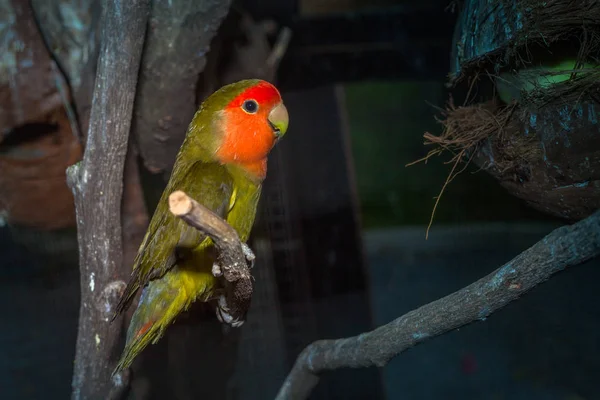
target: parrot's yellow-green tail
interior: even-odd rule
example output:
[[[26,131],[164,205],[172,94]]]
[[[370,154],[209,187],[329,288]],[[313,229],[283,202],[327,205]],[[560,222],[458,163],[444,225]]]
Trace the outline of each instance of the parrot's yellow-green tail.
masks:
[[[120,359],[114,371],[113,375],[129,367],[137,355],[150,343],[155,344],[163,335],[168,326],[173,322],[176,316],[186,309],[198,298],[206,299],[211,292],[214,277],[210,274],[194,271],[181,270],[175,268],[164,275],[163,279],[151,281],[143,290],[137,308],[132,317],[127,333],[126,344]]]

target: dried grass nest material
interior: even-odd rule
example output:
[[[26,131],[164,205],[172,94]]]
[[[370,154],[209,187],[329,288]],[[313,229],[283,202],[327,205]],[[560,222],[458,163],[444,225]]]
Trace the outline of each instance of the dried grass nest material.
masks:
[[[424,136],[427,145],[432,145],[437,147],[430,152],[426,158],[448,151],[454,154],[450,162],[455,163],[471,158],[479,149],[480,145],[488,138],[495,149],[495,154],[502,154],[501,159],[494,158],[494,167],[502,171],[507,171],[517,166],[521,162],[541,155],[538,143],[531,138],[511,134],[518,128],[514,117],[517,106],[513,105],[499,108],[493,100],[486,103],[469,106],[457,107],[450,103],[447,110],[443,112],[443,119],[437,120],[444,125],[444,131],[439,137],[428,132]],[[484,169],[490,165],[482,165]],[[453,180],[453,175],[448,178]]]
[[[532,129],[532,134],[524,134],[529,127],[531,115],[550,110],[557,111],[566,107],[575,110],[576,106],[582,102],[591,102],[600,105],[600,68],[579,71],[568,80],[548,88],[537,88],[523,95],[521,102],[514,102],[508,105],[500,104],[495,100],[470,105],[456,106],[451,101],[446,108],[437,119],[443,126],[443,130],[439,137],[428,132],[424,136],[426,145],[435,146],[422,161],[447,151],[454,155],[449,162],[453,166],[436,200],[430,222],[430,227],[440,199],[447,185],[474,160],[481,169],[487,170],[499,180],[504,180],[512,174],[516,177],[534,165],[544,165],[543,139],[540,132]],[[585,211],[561,212],[547,204],[535,204],[536,208],[560,216],[577,216]],[[537,201],[531,201],[534,196],[529,196],[522,187],[512,193],[532,203],[542,203]],[[568,200],[558,199],[564,209],[570,207]],[[466,161],[462,168],[457,168],[462,161]],[[544,179],[546,184],[553,179]],[[570,134],[578,135],[577,131]],[[545,185],[540,184],[540,189]]]
[[[557,107],[563,105],[574,106],[583,100],[590,99],[600,104],[600,67],[586,72],[580,72],[569,80],[555,85],[548,89],[538,88],[524,94],[522,102],[508,105],[500,105],[494,99],[488,102],[456,107],[451,100],[446,110],[442,110],[441,116],[435,119],[445,127],[439,137],[428,132],[424,133],[425,145],[437,146],[423,160],[448,150],[454,154],[452,162],[459,161],[465,156],[474,154],[484,140],[488,139],[493,146],[499,149],[500,158],[496,157],[494,161],[495,167],[501,171],[505,171],[515,167],[522,161],[542,157],[539,140],[535,135],[525,136],[522,131],[524,125],[528,123],[531,113],[536,112],[546,107]],[[560,71],[555,74],[565,73]]]

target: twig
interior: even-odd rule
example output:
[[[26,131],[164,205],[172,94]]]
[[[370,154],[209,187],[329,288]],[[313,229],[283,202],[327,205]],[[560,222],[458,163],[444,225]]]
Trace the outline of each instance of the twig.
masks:
[[[123,267],[122,258],[121,203],[123,187],[123,173],[138,73],[149,8],[149,0],[135,0],[123,2],[116,0],[104,1],[101,20],[102,35],[86,147],[83,160],[67,169],[67,180],[74,194],[76,208],[80,264],[81,302],[73,381],[73,399],[106,399],[118,397],[128,388],[128,373],[118,374],[111,380],[111,373],[115,365],[114,351],[120,337],[122,318],[116,321],[117,326],[110,326],[109,320],[125,286],[125,280],[129,274],[128,266]]]
[[[426,230],[426,234],[425,238],[428,239],[429,231],[433,223],[434,217],[441,198],[447,186],[451,181],[455,177],[454,172],[459,163],[460,163],[465,150],[462,150],[460,156],[456,158],[453,166],[438,195],[435,200],[434,206],[432,211],[428,225]]]
[[[250,305],[253,289],[252,277],[242,248],[242,244],[236,231],[225,221],[216,214],[181,191],[175,191],[169,197],[170,211],[191,226],[207,234],[213,241],[218,252],[218,263],[221,267],[226,282],[226,297],[229,313],[234,320],[243,321]]]
[[[556,229],[533,246],[500,268],[474,283],[452,294],[414,310],[397,319],[370,332],[347,338],[335,340],[322,340],[313,343],[303,350],[277,395],[277,400],[292,399],[306,399],[319,381],[319,373],[345,367],[385,366],[396,355],[420,343],[475,321],[480,321],[563,269],[582,263],[600,254],[600,210],[576,224]]]
[[[204,76],[205,86],[203,91],[206,95],[210,91],[214,91],[216,83],[227,84],[243,79],[254,78],[262,79],[275,83],[277,79],[277,72],[280,63],[286,52],[292,36],[291,28],[283,27],[279,32],[272,46],[269,38],[270,34],[275,32],[277,25],[274,21],[267,20],[260,22],[255,21],[250,15],[243,13],[240,21],[230,34],[245,40],[236,39],[231,45],[224,41],[219,45],[223,47],[224,55],[212,60],[211,76]]]
[[[266,64],[269,69],[276,71],[281,61],[287,50],[292,34],[292,30],[288,27],[283,27],[279,33],[276,41],[266,61]]]

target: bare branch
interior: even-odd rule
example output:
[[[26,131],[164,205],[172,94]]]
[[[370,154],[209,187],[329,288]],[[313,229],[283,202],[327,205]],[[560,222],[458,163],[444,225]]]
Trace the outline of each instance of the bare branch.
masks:
[[[283,27],[279,34],[271,52],[266,62],[267,67],[270,69],[273,76],[274,77],[276,71],[281,61],[287,50],[289,43],[291,39],[292,33],[291,29],[287,27]]]
[[[91,399],[116,397],[128,387],[128,373],[119,374],[111,379],[111,375],[115,362],[113,356],[121,331],[122,317],[117,322],[117,326],[111,326],[109,320],[125,286],[125,280],[129,274],[128,268],[123,267],[122,256],[121,203],[123,188],[123,173],[138,73],[149,8],[149,0],[134,0],[123,2],[116,0],[104,1],[101,22],[101,43],[86,146],[83,160],[67,169],[67,180],[75,196],[80,260],[81,301],[73,383],[73,399]]]
[[[221,268],[226,282],[226,296],[228,311],[234,321],[243,321],[250,306],[253,289],[252,279],[242,244],[236,231],[225,221],[216,214],[191,198],[181,191],[175,191],[169,197],[170,211],[191,226],[207,234],[214,242],[218,252],[217,261]]]
[[[258,78],[272,82],[276,80],[277,71],[280,63],[287,50],[292,34],[291,28],[282,27],[278,33],[274,45],[270,43],[269,36],[277,31],[277,24],[273,21],[268,20],[259,22],[255,21],[250,15],[244,14],[236,28],[236,33],[242,35],[245,40],[241,43],[234,43],[230,54],[221,57],[228,61],[223,65],[219,63],[213,63],[213,70],[204,76],[205,82],[204,92],[206,96],[218,88],[218,81],[222,85],[250,78]]]
[[[475,321],[480,321],[563,269],[582,263],[600,254],[600,210],[576,224],[556,229],[533,246],[500,268],[474,283],[452,294],[414,310],[397,319],[370,332],[345,339],[316,341],[303,350],[277,395],[277,399],[307,399],[319,380],[319,374],[324,371],[347,367],[383,366],[400,353],[420,343]]]

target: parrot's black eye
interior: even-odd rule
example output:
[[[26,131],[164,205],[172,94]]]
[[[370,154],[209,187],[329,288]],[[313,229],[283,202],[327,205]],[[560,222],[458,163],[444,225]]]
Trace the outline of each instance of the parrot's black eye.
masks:
[[[254,100],[247,100],[243,103],[242,107],[244,111],[250,114],[253,114],[257,112],[258,110],[258,103]]]

